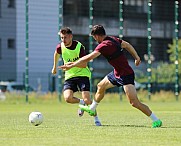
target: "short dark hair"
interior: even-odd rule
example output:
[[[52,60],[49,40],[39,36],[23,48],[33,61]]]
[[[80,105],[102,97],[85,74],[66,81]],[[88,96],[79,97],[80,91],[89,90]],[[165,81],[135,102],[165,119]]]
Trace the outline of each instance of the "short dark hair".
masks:
[[[106,35],[106,33],[104,27],[101,25],[94,25],[92,28],[91,35],[100,35],[101,36]]]
[[[65,27],[61,29],[60,30],[58,33],[60,36],[60,33],[65,34],[72,34],[72,30],[68,27]]]

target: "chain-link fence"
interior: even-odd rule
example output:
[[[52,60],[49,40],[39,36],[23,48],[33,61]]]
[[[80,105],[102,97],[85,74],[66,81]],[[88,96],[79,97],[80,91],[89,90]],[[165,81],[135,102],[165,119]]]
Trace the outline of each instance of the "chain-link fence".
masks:
[[[28,6],[29,26],[28,31],[29,35],[28,39],[29,47],[29,67],[28,65],[29,73],[29,84],[35,88],[37,88],[41,85],[43,91],[58,91],[58,83],[57,76],[52,76],[51,71],[53,63],[53,55],[56,45],[60,42],[57,34],[59,27],[59,6],[61,2],[63,4],[63,8],[62,20],[63,26],[68,26],[73,29],[74,39],[79,40],[86,48],[86,52],[89,53],[90,46],[89,42],[90,10],[89,7],[91,2],[93,7],[92,13],[93,17],[92,23],[104,25],[108,35],[120,36],[120,1],[122,5],[123,35],[123,39],[131,43],[136,49],[142,60],[141,66],[136,68],[134,65],[134,60],[129,53],[125,52],[129,60],[130,64],[135,70],[137,80],[141,82],[146,82],[147,77],[148,45],[148,1],[146,0],[87,0],[67,0],[61,1],[41,0],[37,1],[33,0],[29,1]],[[26,59],[26,30],[25,1],[17,0],[13,0],[9,1],[0,1],[0,81],[16,81],[24,83],[25,81]],[[172,40],[175,39],[175,1],[167,0],[152,0],[151,15],[151,42],[152,68],[157,68],[160,64],[160,62],[165,62],[170,63],[169,53],[166,51],[169,49],[168,44],[172,44]],[[101,55],[99,58],[95,59],[92,65],[93,69],[92,73],[94,79],[98,80],[112,70],[112,69]],[[167,78],[160,73],[152,72],[152,82],[159,82],[163,78]],[[181,2],[180,0],[178,1],[178,23],[180,24]],[[178,37],[180,38],[181,34],[180,30],[181,25],[179,25]],[[93,49],[97,45],[95,41],[93,41]],[[175,73],[173,70],[171,77],[175,78]],[[96,89],[96,84],[92,86]],[[180,45],[178,49],[180,50]]]

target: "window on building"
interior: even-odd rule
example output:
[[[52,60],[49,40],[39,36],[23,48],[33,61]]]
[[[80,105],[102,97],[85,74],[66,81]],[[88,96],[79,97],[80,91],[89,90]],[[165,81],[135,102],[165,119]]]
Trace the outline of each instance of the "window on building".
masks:
[[[0,60],[2,57],[2,53],[1,55],[2,50],[1,39],[0,40]]]
[[[144,2],[144,0],[125,0],[124,3],[125,5],[138,6],[143,6]]]
[[[107,17],[113,18],[117,18],[115,19],[119,18],[119,1],[114,1],[116,0],[110,1],[111,0],[106,0],[106,3],[105,0],[96,0],[94,1],[93,2],[93,8],[94,6],[93,15],[96,17],[98,17],[102,18],[100,17],[105,18],[103,17],[109,18]]]
[[[172,1],[160,1],[158,0],[157,2],[156,0],[152,6],[152,18],[153,20],[166,21],[174,21],[174,3],[176,2]]]
[[[1,16],[1,11],[2,9],[1,4],[1,0],[0,1],[0,18]]]
[[[64,15],[74,16],[78,16],[81,17],[79,16],[88,17],[89,15],[89,2],[84,0],[66,0],[63,4],[64,9],[63,14],[64,12]]]
[[[15,49],[15,40],[13,39],[8,39],[8,43],[7,41],[8,45],[8,49]]]
[[[124,17],[139,19],[139,18],[144,19],[142,18],[147,18],[147,4],[145,0],[124,0],[123,10],[124,14],[123,12]]]
[[[15,8],[15,0],[8,0],[8,8]]]

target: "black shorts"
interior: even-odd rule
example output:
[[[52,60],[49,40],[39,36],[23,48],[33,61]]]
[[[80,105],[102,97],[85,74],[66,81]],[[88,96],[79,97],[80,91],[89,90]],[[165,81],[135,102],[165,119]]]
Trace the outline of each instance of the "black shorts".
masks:
[[[135,77],[134,73],[129,75],[123,76],[119,77],[121,78],[116,78],[113,71],[111,72],[107,75],[108,80],[114,85],[118,86],[119,87],[124,85],[133,84],[134,86],[134,81]]]
[[[64,92],[66,89],[70,89],[71,90],[74,92],[79,91],[90,91],[90,84],[89,77],[72,77],[74,78],[67,79],[64,83],[64,90],[63,88]]]

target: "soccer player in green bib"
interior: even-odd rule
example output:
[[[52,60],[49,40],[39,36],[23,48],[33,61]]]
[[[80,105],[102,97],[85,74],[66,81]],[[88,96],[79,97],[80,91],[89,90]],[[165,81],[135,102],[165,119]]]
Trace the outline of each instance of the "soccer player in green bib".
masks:
[[[63,93],[65,101],[72,104],[78,103],[82,105],[89,105],[93,102],[92,101],[90,97],[90,81],[91,73],[88,67],[87,68],[87,63],[86,63],[79,66],[69,69],[71,70],[65,71],[65,80],[63,89]],[[75,40],[73,40],[73,36],[72,31],[69,27],[64,27],[58,32],[58,36],[59,34],[62,42],[58,44],[54,53],[54,61],[52,70],[52,74],[56,74],[57,70],[57,64],[60,56],[60,54],[62,58],[65,65],[66,64],[70,62],[74,62],[78,60],[82,57],[86,55],[85,51],[85,47],[79,42]],[[96,126],[101,126],[101,123],[97,115],[97,113],[94,117],[94,121]],[[81,91],[82,95],[82,99],[75,97],[74,98],[74,93],[78,91]],[[83,110],[79,109],[78,110],[78,114],[80,117],[83,116],[84,112]]]

